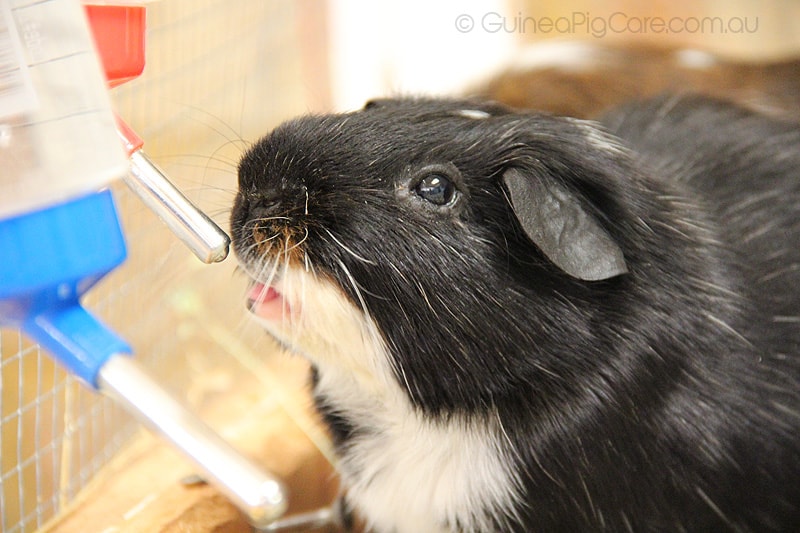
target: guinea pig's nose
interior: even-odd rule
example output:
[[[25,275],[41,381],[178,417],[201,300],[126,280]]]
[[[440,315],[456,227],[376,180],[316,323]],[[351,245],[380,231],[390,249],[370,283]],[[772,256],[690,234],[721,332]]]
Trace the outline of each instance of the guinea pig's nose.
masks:
[[[261,202],[251,204],[249,211],[250,218],[255,219],[264,219],[276,216],[277,211],[277,203],[273,202],[269,203]]]
[[[277,194],[266,194],[260,193],[260,194],[249,199],[249,214],[251,218],[258,219],[263,219],[280,215],[282,202]]]

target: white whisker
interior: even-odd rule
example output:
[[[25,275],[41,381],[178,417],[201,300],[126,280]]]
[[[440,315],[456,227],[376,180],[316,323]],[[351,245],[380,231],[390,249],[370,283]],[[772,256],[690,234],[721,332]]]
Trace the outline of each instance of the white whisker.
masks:
[[[308,239],[309,235],[309,233],[308,228],[305,228],[305,233],[302,239],[301,239],[296,243],[289,248],[287,249],[287,253],[299,247]]]
[[[358,254],[338,240],[327,228],[323,228],[324,230],[339,247],[351,255],[358,260],[367,264],[375,266],[378,264],[373,261],[369,260]]]

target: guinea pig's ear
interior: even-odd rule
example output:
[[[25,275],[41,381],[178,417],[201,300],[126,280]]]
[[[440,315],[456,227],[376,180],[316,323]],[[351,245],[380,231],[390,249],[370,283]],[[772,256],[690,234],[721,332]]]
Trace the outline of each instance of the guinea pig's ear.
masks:
[[[578,198],[561,185],[531,173],[527,173],[515,167],[505,171],[502,177],[514,213],[525,233],[549,260],[570,276],[587,281],[605,280],[628,272],[622,250],[609,234],[581,204]]]

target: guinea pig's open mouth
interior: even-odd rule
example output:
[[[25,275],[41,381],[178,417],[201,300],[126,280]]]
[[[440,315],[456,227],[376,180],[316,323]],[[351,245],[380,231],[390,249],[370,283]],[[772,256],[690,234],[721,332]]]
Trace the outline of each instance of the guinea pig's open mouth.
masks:
[[[290,306],[281,293],[274,286],[267,286],[260,282],[255,281],[252,285],[247,295],[247,308],[255,315],[266,320],[273,321],[280,320],[289,316]]]

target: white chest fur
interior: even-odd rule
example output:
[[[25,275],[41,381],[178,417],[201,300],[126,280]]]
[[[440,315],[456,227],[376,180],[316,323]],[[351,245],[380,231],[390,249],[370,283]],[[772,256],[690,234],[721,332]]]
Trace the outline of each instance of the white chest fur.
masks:
[[[353,382],[322,375],[318,390],[330,403],[339,406],[342,414],[360,426],[356,436],[341,452],[340,470],[347,489],[347,500],[355,505],[377,532],[416,533],[425,532],[476,531],[486,532],[495,529],[494,521],[502,521],[512,514],[519,487],[517,475],[510,469],[502,429],[497,418],[484,417],[480,420],[451,419],[445,422],[432,421],[417,412],[401,397],[386,398],[384,403],[353,401],[357,396],[346,391]]]

